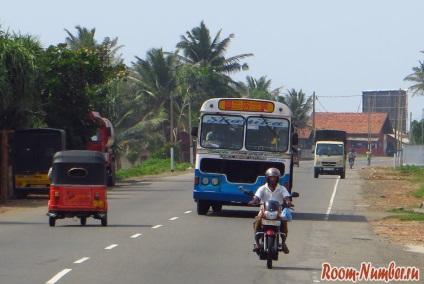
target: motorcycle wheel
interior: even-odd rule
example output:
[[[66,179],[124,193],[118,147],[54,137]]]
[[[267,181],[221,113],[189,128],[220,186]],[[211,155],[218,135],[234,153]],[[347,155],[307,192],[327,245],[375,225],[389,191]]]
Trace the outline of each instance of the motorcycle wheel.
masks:
[[[267,236],[267,267],[268,269],[272,269],[272,262],[274,257],[275,251],[275,236]]]

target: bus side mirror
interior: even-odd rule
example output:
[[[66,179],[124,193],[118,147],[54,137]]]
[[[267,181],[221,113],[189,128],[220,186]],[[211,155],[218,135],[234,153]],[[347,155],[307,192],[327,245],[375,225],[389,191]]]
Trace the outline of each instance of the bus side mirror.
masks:
[[[191,134],[192,136],[197,137],[198,135],[198,126],[193,126],[191,130]]]
[[[110,137],[112,136],[112,131],[111,127],[107,127],[107,136]]]
[[[299,143],[298,138],[298,133],[293,133],[292,136],[292,145],[298,145],[298,141]]]

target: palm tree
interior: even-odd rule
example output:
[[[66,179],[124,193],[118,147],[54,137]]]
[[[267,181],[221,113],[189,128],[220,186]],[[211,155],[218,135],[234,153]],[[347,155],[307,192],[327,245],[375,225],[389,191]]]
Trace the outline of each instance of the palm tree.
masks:
[[[99,45],[95,39],[95,33],[96,29],[94,28],[90,30],[84,27],[78,25],[74,27],[78,30],[78,35],[76,36],[72,34],[69,30],[65,29],[68,35],[68,37],[66,37],[66,44],[67,42],[69,48],[73,50],[74,50],[82,48],[93,48]]]
[[[234,56],[229,58],[225,58],[225,54],[231,41],[236,35],[232,34],[226,38],[220,41],[221,29],[217,34],[213,40],[210,35],[210,31],[202,20],[200,27],[196,27],[191,30],[186,32],[186,36],[182,35],[181,40],[176,46],[178,49],[183,51],[184,57],[181,57],[185,62],[200,67],[206,67],[213,66],[215,72],[228,74],[248,69],[247,63],[241,64],[240,60],[254,55],[250,53]]]
[[[77,35],[73,35],[69,30],[65,29],[68,35],[66,38],[67,47],[72,50],[78,50],[80,49],[89,50],[95,53],[105,64],[122,70],[126,69],[121,67],[125,66],[122,58],[122,54],[118,54],[118,51],[123,47],[122,45],[118,46],[118,38],[116,37],[112,39],[106,36],[100,44],[95,38],[96,29],[94,28],[90,30],[84,27],[78,25],[74,28],[78,31]],[[97,111],[101,111],[102,115],[108,117],[113,122],[118,119],[116,116],[116,106],[115,102],[117,98],[118,94],[117,92],[119,81],[126,77],[128,72],[122,71],[123,72],[120,76],[113,77],[114,79],[99,87],[98,93],[103,95],[105,99],[98,104],[94,105]]]
[[[416,94],[420,95],[424,95],[424,62],[419,61],[420,65],[419,67],[414,67],[411,69],[415,72],[411,74],[404,78],[405,81],[410,81],[416,83],[409,88],[413,91],[413,96]],[[424,50],[420,52],[424,53]]]
[[[254,55],[249,53],[226,58],[225,55],[230,44],[235,35],[231,34],[227,37],[221,40],[221,29],[212,40],[209,29],[208,29],[203,20],[199,27],[195,27],[191,31],[187,31],[186,34],[181,36],[181,41],[176,45],[178,52],[182,51],[183,56],[178,55],[178,59],[184,64],[180,82],[186,85],[187,93],[191,98],[189,100],[193,109],[195,110],[199,109],[204,100],[213,97],[221,97],[223,96],[234,97],[238,96],[233,87],[236,84],[228,75],[235,72],[239,72],[248,69],[248,64],[239,61]]]
[[[179,64],[175,53],[165,55],[162,49],[152,49],[147,52],[145,60],[136,56],[137,61],[132,63],[134,72],[133,76],[130,77],[135,84],[137,89],[137,93],[135,99],[143,102],[143,108],[138,111],[144,113],[160,113],[159,110],[164,108],[168,115],[167,123],[162,123],[162,133],[163,137],[167,137],[171,144],[174,142],[174,108],[178,108],[178,103],[179,97],[174,94],[177,87],[177,76]],[[168,127],[169,132],[169,136],[165,134]]]
[[[258,79],[256,79],[250,76],[246,76],[246,83],[242,82],[238,82],[236,88],[243,98],[244,97],[259,99],[264,99],[277,101],[279,96],[281,92],[282,87],[270,91],[271,85],[271,80],[267,80],[267,76],[263,76]]]
[[[298,93],[295,89],[291,89],[283,96],[280,100],[284,103],[290,108],[293,113],[294,118],[296,123],[299,128],[303,128],[307,125],[307,121],[309,117],[309,113],[312,107],[312,96],[306,99],[306,95],[301,89]]]
[[[110,61],[112,65],[117,65],[123,63],[122,55],[117,53],[124,45],[117,46],[118,42],[118,38],[111,39],[106,36],[100,44],[95,38],[96,29],[94,28],[90,30],[84,27],[78,25],[74,28],[76,28],[78,32],[78,35],[73,35],[69,30],[65,29],[68,35],[66,38],[66,42],[71,50],[84,49],[94,49],[100,46],[103,46],[105,51],[105,60]]]

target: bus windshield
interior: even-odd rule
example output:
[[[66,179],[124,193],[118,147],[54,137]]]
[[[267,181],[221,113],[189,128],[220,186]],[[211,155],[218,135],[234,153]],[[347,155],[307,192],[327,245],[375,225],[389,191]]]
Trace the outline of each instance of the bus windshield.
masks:
[[[246,150],[261,151],[284,152],[288,151],[289,139],[289,122],[287,119],[277,118],[267,118],[260,116],[262,117],[248,117],[247,120],[246,143]]]
[[[252,116],[245,118],[241,116],[231,115],[207,114],[202,117],[202,132],[200,142],[202,147],[209,148],[229,149],[238,150],[242,149],[244,136],[245,134],[245,146],[246,150],[255,151],[287,152],[289,143],[289,120],[280,118],[272,118],[260,116]],[[246,130],[244,134],[244,126],[247,125]]]
[[[202,147],[209,148],[234,149],[241,149],[243,144],[243,128],[245,123],[245,119],[241,116],[221,115],[217,114],[211,115],[207,114],[202,117],[202,132],[200,142]]]

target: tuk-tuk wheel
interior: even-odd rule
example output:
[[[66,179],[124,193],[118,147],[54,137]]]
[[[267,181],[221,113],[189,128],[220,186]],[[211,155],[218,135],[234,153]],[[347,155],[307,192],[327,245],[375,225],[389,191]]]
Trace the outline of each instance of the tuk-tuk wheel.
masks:
[[[54,227],[55,225],[56,219],[53,217],[49,217],[49,223],[50,227]]]
[[[103,226],[107,226],[107,214],[105,217],[101,219],[101,225]]]
[[[80,221],[81,226],[85,226],[87,221],[87,217],[82,217],[81,216]]]

